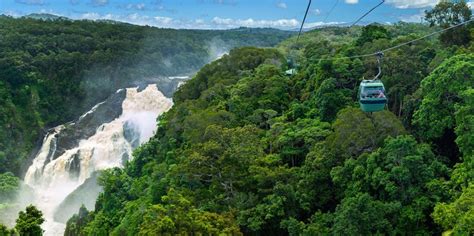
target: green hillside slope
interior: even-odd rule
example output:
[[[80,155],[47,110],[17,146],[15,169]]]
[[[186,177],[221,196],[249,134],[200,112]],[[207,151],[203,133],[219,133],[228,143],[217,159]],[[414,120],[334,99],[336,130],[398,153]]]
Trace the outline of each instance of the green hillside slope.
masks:
[[[0,173],[10,171],[21,176],[21,164],[27,164],[25,160],[46,129],[73,120],[97,103],[103,100],[119,88],[134,86],[148,79],[162,76],[189,75],[217,56],[235,47],[249,45],[265,47],[273,46],[288,37],[292,33],[270,29],[240,29],[219,31],[162,29],[132,25],[123,23],[113,24],[89,21],[55,20],[37,20],[27,17],[17,19],[3,16],[0,20],[0,163]]]
[[[362,29],[332,28],[317,30],[305,34],[297,46],[289,41],[282,43],[279,49],[263,49],[248,47],[233,50],[221,59],[203,67],[196,76],[174,94],[175,106],[161,118],[156,136],[136,151],[133,160],[124,168],[105,171],[99,179],[105,190],[98,198],[95,211],[87,213],[84,209],[67,223],[66,235],[93,235],[228,234],[272,235],[361,235],[384,234],[433,235],[448,230],[462,234],[473,234],[471,194],[473,178],[473,125],[474,47],[472,42],[464,46],[443,46],[435,37],[386,52],[382,68],[389,101],[387,110],[371,114],[361,112],[357,103],[357,87],[362,78],[372,78],[376,73],[375,57],[345,58],[341,57],[371,53],[423,35],[431,30],[427,26],[403,23],[390,26],[370,25]],[[286,78],[284,53],[293,54],[299,66],[297,75]]]

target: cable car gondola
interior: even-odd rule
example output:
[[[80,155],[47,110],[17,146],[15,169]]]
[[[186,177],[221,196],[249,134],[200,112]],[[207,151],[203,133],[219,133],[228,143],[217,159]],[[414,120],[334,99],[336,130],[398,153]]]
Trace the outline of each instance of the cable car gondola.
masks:
[[[297,73],[296,68],[296,64],[293,59],[288,59],[287,62],[288,70],[285,71],[285,75],[290,76],[292,76],[296,74]]]
[[[378,68],[379,72],[372,80],[363,80],[359,87],[359,102],[361,110],[365,112],[375,112],[384,110],[386,104],[387,104],[388,100],[385,94],[385,88],[381,80],[377,79],[381,74],[381,68],[380,61],[383,55],[380,51],[377,55]]]
[[[297,69],[298,65],[295,61],[295,57],[296,57],[292,52],[293,48],[292,50],[291,45],[289,49],[290,50],[289,54],[290,54],[289,58],[287,61],[288,70],[285,71],[285,75],[288,76],[292,76],[297,74]],[[312,1],[310,0],[308,2],[308,3],[305,14],[303,19],[297,36],[296,41],[294,45],[297,45],[298,43],[299,38],[302,32],[305,21]]]
[[[360,106],[362,111],[367,112],[375,112],[383,110],[388,100],[385,95],[385,89],[383,83],[379,80],[363,80],[359,88],[359,94],[360,98],[359,100]]]

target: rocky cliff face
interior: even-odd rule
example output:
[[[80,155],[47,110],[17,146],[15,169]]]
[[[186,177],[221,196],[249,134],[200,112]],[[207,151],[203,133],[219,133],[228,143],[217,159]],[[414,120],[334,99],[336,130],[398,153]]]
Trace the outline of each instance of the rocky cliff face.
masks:
[[[72,215],[77,213],[79,208],[83,205],[88,209],[94,209],[96,200],[99,194],[102,190],[102,187],[98,185],[97,180],[99,173],[95,171],[94,173],[64,199],[54,211],[54,221],[59,222],[65,224]]]
[[[46,231],[46,235],[55,235],[62,234],[65,222],[84,204],[91,210],[101,189],[97,184],[97,176],[100,171],[109,168],[123,166],[125,162],[130,160],[133,150],[153,136],[157,126],[157,117],[172,107],[172,101],[161,92],[156,84],[150,84],[120,90],[72,122],[52,128],[45,137],[42,145],[35,157],[25,176],[25,183],[34,190],[34,198],[29,201],[43,211],[46,221],[43,226]],[[171,79],[167,86],[172,90],[177,88],[180,80]]]
[[[80,118],[73,122],[64,125],[64,128],[54,136],[56,140],[55,146],[56,144],[55,150],[52,154],[51,159],[54,160],[65,153],[66,151],[78,146],[81,140],[87,139],[96,133],[97,128],[102,125],[110,122],[119,117],[123,113],[122,104],[126,97],[126,90],[122,89],[111,96],[105,101],[96,105],[89,111],[81,116]]]

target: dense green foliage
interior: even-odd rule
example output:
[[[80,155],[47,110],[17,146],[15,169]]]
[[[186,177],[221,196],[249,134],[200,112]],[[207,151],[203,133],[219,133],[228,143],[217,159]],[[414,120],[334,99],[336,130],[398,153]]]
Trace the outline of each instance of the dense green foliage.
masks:
[[[83,207],[67,223],[65,235],[174,235],[185,234],[208,235],[226,234],[277,235],[438,235],[444,232],[456,235],[474,235],[474,44],[471,39],[474,29],[471,25],[385,52],[382,77],[389,102],[386,111],[369,114],[361,112],[357,103],[357,87],[362,78],[370,78],[377,74],[374,57],[348,58],[352,56],[372,53],[458,23],[471,17],[464,1],[442,2],[425,16],[431,25],[400,23],[387,26],[375,24],[364,27],[320,29],[305,33],[295,46],[293,38],[283,42],[276,48],[241,47],[205,66],[174,94],[175,106],[160,118],[157,133],[150,141],[136,150],[133,159],[122,169],[116,168],[104,171],[98,180],[104,189],[97,200],[95,210],[89,211]],[[0,17],[0,174],[0,200],[8,204],[20,186],[18,179],[6,170],[19,173],[19,164],[24,160],[43,129],[71,119],[117,88],[130,84],[136,77],[143,78],[189,73],[207,63],[214,47],[207,43],[230,44],[228,48],[245,45],[271,46],[287,36],[287,32],[245,29],[226,31],[203,31],[160,29],[129,25],[63,20],[44,21]],[[15,228],[10,230],[0,224],[0,235],[41,235],[42,213],[32,206],[19,213]],[[284,76],[287,54],[296,61],[298,74],[288,77]],[[0,203],[0,210],[8,205]]]
[[[11,219],[13,215],[16,215],[19,210],[19,206],[17,205],[15,201],[22,186],[21,185],[20,180],[11,173],[8,172],[4,174],[0,174],[0,219],[3,219],[0,223],[1,228],[1,224],[5,224],[9,225],[14,223],[14,219]]]
[[[50,20],[44,21],[27,18],[16,19],[9,17],[0,17],[0,164],[0,174],[9,171],[21,176],[20,166],[25,160],[46,129],[73,119],[120,88],[137,84],[144,80],[160,76],[184,75],[194,73],[201,67],[219,54],[238,46],[250,45],[268,47],[276,44],[289,36],[290,32],[268,29],[240,29],[219,31],[162,29],[118,23],[102,23],[90,21]]]
[[[79,208],[79,213],[74,215],[71,219],[68,220],[67,226],[65,230],[65,236],[70,236],[81,235],[81,230],[87,223],[87,222],[91,220],[88,218],[88,213],[87,209],[83,206],[81,206],[80,210]]]
[[[437,205],[433,214],[434,220],[438,223],[442,225],[446,229],[451,229],[450,231],[457,235],[461,235],[468,232],[472,233],[474,228],[474,221],[473,223],[474,215],[474,185],[471,184],[461,195],[460,197],[453,202],[449,204],[443,203]]]
[[[20,210],[18,219],[16,220],[16,224],[15,228],[20,235],[31,236],[39,236],[43,234],[43,229],[42,231],[41,225],[44,221],[43,215],[41,211],[38,210],[35,206],[31,205],[27,207],[25,211],[21,211]]]
[[[16,192],[17,192],[20,186],[20,182],[18,178],[16,177],[11,173],[7,172],[8,173],[0,174],[0,203],[3,203],[11,201],[16,196]]]
[[[39,236],[43,235],[43,231],[40,225],[46,220],[44,220],[42,212],[38,210],[34,205],[30,205],[26,207],[25,211],[20,211],[16,220],[16,226],[12,229],[8,229],[7,227],[0,223],[0,236]]]
[[[1,224],[0,225],[0,236],[6,236],[15,235],[15,231],[7,228],[7,227]]]
[[[357,103],[357,86],[362,77],[369,78],[376,74],[375,58],[336,58],[369,53],[418,37],[433,29],[423,25],[401,23],[390,26],[371,25],[361,29],[329,28],[312,31],[304,35],[295,48],[299,66],[297,75],[289,77],[282,75],[286,67],[282,54],[290,52],[291,40],[282,43],[278,50],[247,47],[233,50],[221,59],[203,67],[194,78],[180,88],[174,96],[175,106],[160,118],[157,133],[149,142],[136,150],[133,160],[123,169],[109,169],[99,179],[105,190],[98,198],[95,210],[87,213],[84,209],[68,222],[67,235],[135,235],[192,233],[197,234],[237,233],[261,235],[365,235],[382,234],[435,235],[447,231],[462,235],[474,234],[472,199],[474,179],[473,133],[474,115],[474,47],[472,42],[463,46],[444,47],[437,39],[426,40],[390,51],[385,54],[382,79],[385,83],[390,103],[386,111],[369,114],[361,112]],[[318,59],[336,57],[333,61]]]
[[[459,109],[468,102],[462,95],[467,96],[468,91],[472,88],[473,82],[470,78],[474,69],[474,54],[462,54],[454,57],[447,60],[439,67],[431,73],[428,77],[424,79],[421,85],[422,99],[419,109],[414,113],[414,123],[419,124],[425,138],[436,138],[442,136],[446,129],[452,129],[460,125],[467,125],[462,119],[460,123],[455,122],[457,121],[455,113],[459,113]],[[457,144],[466,151],[472,152],[472,148]],[[460,129],[457,133],[458,137],[463,135],[464,129]]]
[[[432,10],[426,11],[426,19],[430,24],[432,26],[436,24],[444,28],[447,28],[461,23],[471,19],[472,11],[469,7],[466,0],[458,0],[456,1],[440,1]],[[455,44],[456,45],[465,45],[469,43],[472,37],[469,31],[466,27],[461,27],[453,29],[448,32],[445,32],[440,35],[440,41],[447,45]]]

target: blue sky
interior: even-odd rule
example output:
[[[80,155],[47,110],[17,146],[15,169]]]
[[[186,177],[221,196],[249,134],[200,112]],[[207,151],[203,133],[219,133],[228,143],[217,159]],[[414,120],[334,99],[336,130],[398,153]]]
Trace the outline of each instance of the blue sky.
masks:
[[[109,19],[143,25],[150,25],[159,27],[174,28],[223,29],[243,26],[250,27],[271,27],[285,29],[298,28],[301,21],[308,1],[304,0],[0,0],[0,13],[17,17],[33,13],[49,13],[68,17],[74,19]],[[379,0],[314,0],[305,27],[312,27],[326,24],[343,23],[351,23],[373,6],[380,2]],[[401,21],[420,22],[423,15],[423,11],[434,6],[440,0],[386,0],[384,4],[363,20],[367,22],[379,22],[384,23]],[[473,0],[469,0],[468,4],[473,6]],[[333,7],[332,13],[328,14]]]

